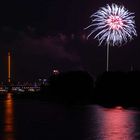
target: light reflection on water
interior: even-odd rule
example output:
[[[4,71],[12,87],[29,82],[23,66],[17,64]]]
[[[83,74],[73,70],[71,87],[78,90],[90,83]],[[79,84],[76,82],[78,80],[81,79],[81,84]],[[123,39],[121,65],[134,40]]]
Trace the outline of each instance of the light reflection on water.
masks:
[[[54,140],[58,139],[65,140],[140,140],[140,111],[129,110],[118,107],[110,109],[105,108],[100,106],[91,105],[87,106],[77,106],[69,107],[61,105],[54,104],[50,104],[46,102],[41,101],[27,100],[13,100],[12,94],[8,93],[6,96],[6,99],[0,102],[0,107],[4,106],[4,108],[0,110],[0,115],[3,116],[3,123],[0,122],[2,125],[2,133],[0,135],[3,137],[2,140],[37,140],[41,139]]]
[[[105,108],[97,106],[96,105],[96,109],[94,106],[94,112],[93,110],[94,116],[96,113],[96,120],[97,118],[96,127],[97,125],[96,138],[94,139],[99,140],[136,140],[137,133],[135,132],[136,130],[136,125],[138,124],[135,124],[135,116],[139,114],[140,113],[131,110],[127,110],[120,107],[118,107],[110,109]],[[94,126],[93,129],[95,129]]]
[[[4,140],[15,140],[14,137],[14,106],[13,108],[14,101],[13,101],[11,93],[7,93],[6,98],[4,102],[4,130],[3,128],[4,134]]]

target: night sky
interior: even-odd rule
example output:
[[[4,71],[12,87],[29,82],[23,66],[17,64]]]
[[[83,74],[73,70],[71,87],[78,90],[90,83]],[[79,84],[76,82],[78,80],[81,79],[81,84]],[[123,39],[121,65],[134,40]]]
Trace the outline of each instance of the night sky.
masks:
[[[120,47],[111,47],[110,52],[110,70],[115,71],[121,70],[122,71],[129,71],[132,65],[135,70],[140,70],[140,46],[139,48],[140,41],[139,37],[140,21],[140,11],[139,0],[81,0],[72,0],[68,1],[64,0],[1,0],[0,3],[0,80],[5,81],[7,76],[7,52],[10,48],[12,55],[12,81],[31,81],[35,80],[39,78],[46,78],[51,74],[53,69],[58,69],[63,72],[63,71],[76,70],[85,70],[94,75],[98,75],[106,70],[106,46],[98,46],[98,41],[91,38],[88,41],[83,38],[89,33],[83,29],[89,25],[90,21],[89,17],[92,13],[97,11],[100,7],[104,6],[108,3],[112,3],[123,4],[131,12],[135,12],[136,30],[137,28],[138,37],[135,37],[133,41],[129,42],[124,46]]]

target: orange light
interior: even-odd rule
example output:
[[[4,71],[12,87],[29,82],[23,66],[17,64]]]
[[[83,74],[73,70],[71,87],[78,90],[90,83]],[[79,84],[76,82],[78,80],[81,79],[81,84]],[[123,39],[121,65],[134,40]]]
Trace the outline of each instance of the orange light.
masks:
[[[11,56],[9,51],[8,53],[8,81],[10,84],[11,80]]]
[[[4,135],[4,140],[15,140],[14,135],[14,130],[15,132],[14,127],[15,129],[14,122],[14,104],[11,93],[7,93],[6,98],[6,100],[4,102],[5,109],[4,116],[4,129],[3,127]]]

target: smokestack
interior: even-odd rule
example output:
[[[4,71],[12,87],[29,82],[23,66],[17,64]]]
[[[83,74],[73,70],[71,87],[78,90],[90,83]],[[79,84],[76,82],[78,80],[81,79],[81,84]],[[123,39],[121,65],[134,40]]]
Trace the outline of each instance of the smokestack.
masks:
[[[8,83],[11,83],[11,55],[9,50],[8,53]]]

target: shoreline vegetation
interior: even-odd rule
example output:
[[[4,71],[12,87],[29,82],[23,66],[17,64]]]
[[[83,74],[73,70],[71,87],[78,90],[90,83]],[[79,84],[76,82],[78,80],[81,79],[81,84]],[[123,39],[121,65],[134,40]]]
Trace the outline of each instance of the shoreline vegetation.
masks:
[[[88,104],[96,104],[101,105],[107,107],[119,106],[128,107],[136,107],[140,108],[140,71],[122,72],[105,72],[96,78],[92,77],[88,72],[84,71],[69,71],[71,72],[61,73],[50,76],[49,81],[47,85],[42,85],[40,91],[34,93],[28,92],[17,94],[19,93],[14,93],[12,94],[14,99],[35,99],[44,100],[49,102],[53,102],[66,104],[70,105],[77,104],[87,105]],[[5,97],[1,97],[2,100]]]

